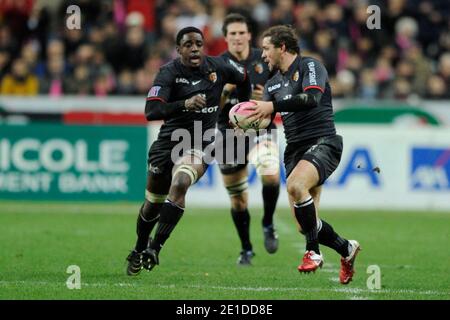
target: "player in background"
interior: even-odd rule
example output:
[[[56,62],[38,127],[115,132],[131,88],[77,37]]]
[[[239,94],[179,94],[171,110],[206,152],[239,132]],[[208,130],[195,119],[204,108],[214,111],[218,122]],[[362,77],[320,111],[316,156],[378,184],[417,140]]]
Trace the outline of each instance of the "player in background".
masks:
[[[272,124],[267,130],[267,134],[262,134],[255,137],[253,143],[247,143],[245,147],[244,163],[240,163],[235,157],[233,162],[219,161],[219,167],[222,174],[224,184],[230,197],[232,218],[241,242],[242,249],[238,259],[238,265],[250,265],[254,255],[253,248],[250,238],[250,215],[248,209],[248,174],[247,165],[249,161],[255,165],[258,175],[261,179],[262,185],[263,212],[262,225],[265,249],[271,254],[276,252],[278,248],[278,237],[275,231],[273,218],[279,194],[280,183],[279,172],[279,153],[275,138],[271,134],[271,129],[276,129],[276,125]],[[249,77],[252,85],[252,99],[261,100],[265,83],[271,75],[268,66],[261,58],[262,50],[250,47],[251,35],[247,19],[242,14],[232,13],[225,17],[222,30],[229,49],[220,56],[229,64],[234,65],[239,64],[246,68]],[[229,122],[229,111],[238,102],[235,85],[227,84],[222,94],[222,109],[219,116],[218,129],[222,137],[226,137],[226,130],[233,130]],[[223,155],[240,152],[236,147],[236,138],[230,137],[235,143],[229,143],[230,136],[221,146]]]
[[[159,263],[159,252],[183,215],[187,190],[203,175],[209,164],[205,157],[213,142],[204,140],[205,131],[210,130],[214,141],[214,131],[219,110],[220,96],[226,83],[238,84],[238,97],[240,101],[249,101],[251,90],[250,82],[245,72],[226,63],[219,57],[204,56],[204,39],[201,31],[193,27],[187,27],[180,30],[176,37],[176,49],[180,57],[161,67],[149,92],[145,108],[146,120],[165,120],[156,139],[149,150],[147,184],[145,192],[145,200],[139,212],[137,223],[137,239],[135,247],[127,258],[128,262],[127,275],[136,275],[144,268],[150,270]],[[178,133],[182,134],[188,132],[187,138],[179,142]],[[149,235],[157,222],[154,238],[149,240]],[[188,148],[178,149],[181,143]],[[197,125],[201,125],[201,131],[196,130]]]
[[[358,242],[340,237],[326,221],[319,219],[318,211],[322,185],[338,166],[341,158],[343,147],[342,137],[336,133],[332,103],[332,95],[327,72],[322,63],[315,59],[301,56],[297,37],[294,30],[287,26],[274,26],[264,32],[262,38],[263,59],[279,71],[265,84],[264,101],[258,101],[249,120],[257,119],[276,112],[281,112],[287,143],[284,158],[287,180],[287,189],[292,209],[300,230],[306,237],[306,252],[298,268],[299,272],[311,272],[322,266],[323,260],[319,247],[319,243],[332,248],[341,255],[340,283],[347,284],[351,281],[354,273],[354,261],[361,247]]]

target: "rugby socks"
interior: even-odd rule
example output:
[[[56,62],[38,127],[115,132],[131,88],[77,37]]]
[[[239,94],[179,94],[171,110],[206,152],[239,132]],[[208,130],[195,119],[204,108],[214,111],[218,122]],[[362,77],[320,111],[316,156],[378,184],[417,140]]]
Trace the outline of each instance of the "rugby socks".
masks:
[[[262,222],[263,227],[268,227],[272,225],[273,225],[273,217],[279,195],[279,191],[280,187],[278,183],[277,185],[263,185],[262,192],[264,207],[264,214]]]
[[[245,251],[251,251],[252,249],[252,245],[250,241],[250,235],[249,231],[250,227],[250,216],[248,210],[249,209],[242,210],[244,211],[240,211],[233,209],[231,209],[231,213],[233,220],[233,221],[238,232],[239,237],[241,241],[242,249]]]
[[[141,252],[147,248],[148,244],[149,236],[154,227],[158,221],[159,216],[158,214],[162,206],[163,205],[159,203],[153,204],[153,202],[147,212],[146,218],[142,217],[144,216],[143,210],[144,206],[143,204],[141,208],[137,220],[137,225],[136,229],[137,237],[137,241],[135,247],[135,251]]]
[[[343,257],[347,257],[349,253],[349,248],[350,246],[348,240],[342,238],[334,231],[333,227],[324,220],[320,219],[318,223],[318,231],[319,229],[318,235],[319,243],[324,245],[333,249],[337,252]]]
[[[181,218],[184,212],[184,208],[178,206],[174,203],[167,199],[161,208],[159,221],[155,235],[150,247],[158,252],[160,251],[162,247]]]
[[[320,254],[318,236],[316,216],[315,208],[313,198],[309,197],[306,201],[300,202],[294,204],[295,216],[302,229],[302,233],[305,235],[306,241],[306,250],[308,251],[313,250],[315,253]]]

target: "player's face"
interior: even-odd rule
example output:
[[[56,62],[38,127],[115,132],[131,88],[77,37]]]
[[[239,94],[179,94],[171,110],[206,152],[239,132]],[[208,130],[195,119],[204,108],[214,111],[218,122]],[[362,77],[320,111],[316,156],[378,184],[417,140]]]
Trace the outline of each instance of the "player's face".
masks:
[[[268,63],[271,70],[275,68],[276,69],[280,68],[281,56],[281,52],[282,54],[281,48],[278,48],[274,46],[271,42],[271,38],[269,37],[264,37],[262,43],[262,57],[266,63]]]
[[[202,36],[198,33],[192,32],[190,33],[184,34],[180,42],[180,46],[177,46],[177,50],[181,57],[181,62],[185,65],[189,67],[200,67],[204,54],[204,44]]]
[[[225,37],[225,42],[226,40],[228,46],[228,50],[232,53],[241,53],[249,48],[249,43],[251,39],[251,35],[249,31],[248,32],[248,27],[246,23],[234,22],[227,25],[227,33]]]

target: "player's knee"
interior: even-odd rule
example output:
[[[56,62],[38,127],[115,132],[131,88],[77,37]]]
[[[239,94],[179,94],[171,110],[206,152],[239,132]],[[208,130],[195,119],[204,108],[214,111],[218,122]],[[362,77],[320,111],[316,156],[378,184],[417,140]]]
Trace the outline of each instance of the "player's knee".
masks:
[[[245,199],[245,195],[247,191],[248,187],[248,182],[247,177],[245,177],[240,180],[234,183],[227,185],[226,188],[229,195],[233,203],[233,198],[240,198]]]
[[[278,174],[274,175],[265,175],[261,176],[261,180],[263,185],[268,186],[274,186],[279,185],[280,181],[279,176]]]
[[[231,203],[232,209],[236,210],[237,211],[241,211],[245,210],[248,206],[247,198],[243,195],[245,194],[241,194],[236,196],[231,197]]]
[[[310,192],[307,185],[303,180],[299,179],[289,179],[288,177],[287,186],[287,191],[290,197],[291,197],[297,201],[301,199]]]
[[[141,208],[140,213],[143,219],[147,221],[149,221],[153,220],[159,216],[159,212],[164,202],[160,203],[155,203],[151,202],[147,201],[146,200]]]
[[[182,172],[176,174],[173,178],[170,190],[170,194],[177,197],[185,195],[187,191],[191,184],[191,177],[188,175]]]

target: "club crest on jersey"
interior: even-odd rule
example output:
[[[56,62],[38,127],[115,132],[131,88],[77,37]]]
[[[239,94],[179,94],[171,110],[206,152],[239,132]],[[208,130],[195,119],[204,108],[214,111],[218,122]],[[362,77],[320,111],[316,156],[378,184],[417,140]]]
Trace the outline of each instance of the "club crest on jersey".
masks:
[[[148,97],[154,97],[158,96],[158,94],[161,88],[161,86],[153,86],[149,91],[147,98]]]
[[[292,77],[292,80],[296,82],[297,82],[299,78],[299,74],[298,70],[297,70]]]
[[[257,63],[256,65],[255,63],[254,69],[256,73],[261,74],[263,73],[263,65],[261,63]]]
[[[214,84],[217,80],[217,73],[215,72],[213,72],[209,74],[209,80],[213,82]]]

